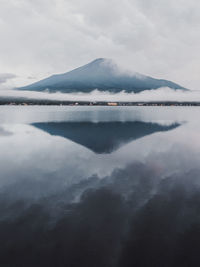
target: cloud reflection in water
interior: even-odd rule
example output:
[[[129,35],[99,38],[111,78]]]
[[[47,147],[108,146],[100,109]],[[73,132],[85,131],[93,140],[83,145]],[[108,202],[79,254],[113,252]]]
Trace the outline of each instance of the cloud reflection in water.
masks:
[[[194,248],[200,246],[200,221],[199,217],[200,197],[199,164],[200,156],[199,123],[187,118],[187,123],[182,124],[183,118],[172,121],[171,115],[167,119],[167,111],[164,115],[166,123],[160,123],[157,116],[154,120],[147,120],[146,109],[137,109],[137,120],[123,120],[108,122],[102,121],[94,123],[89,119],[87,123],[64,121],[64,114],[60,113],[62,120],[58,122],[46,120],[38,124],[31,118],[29,124],[5,123],[0,127],[13,135],[0,137],[0,167],[1,171],[0,188],[0,252],[0,262],[2,266],[59,266],[193,266],[197,266],[200,261],[198,250]],[[94,140],[90,140],[95,133],[98,137],[97,141],[101,141],[100,137],[104,136],[102,149],[93,148]],[[116,143],[105,143],[116,133]],[[86,129],[89,128],[90,135],[86,143],[84,138]],[[138,129],[139,134],[135,135],[134,129]],[[77,115],[75,111],[74,116],[77,121]],[[100,118],[100,112],[95,115]],[[113,132],[113,125],[117,129]],[[158,110],[161,114],[163,109]],[[75,143],[66,138],[72,139]],[[113,152],[108,154],[104,152]]]

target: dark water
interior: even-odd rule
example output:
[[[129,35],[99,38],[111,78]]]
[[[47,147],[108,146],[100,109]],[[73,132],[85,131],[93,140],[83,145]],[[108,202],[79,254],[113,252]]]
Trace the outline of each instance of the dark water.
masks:
[[[200,108],[194,107],[48,107],[0,107],[0,267],[38,267],[43,266],[68,267],[117,267],[136,266],[140,267],[200,266]]]

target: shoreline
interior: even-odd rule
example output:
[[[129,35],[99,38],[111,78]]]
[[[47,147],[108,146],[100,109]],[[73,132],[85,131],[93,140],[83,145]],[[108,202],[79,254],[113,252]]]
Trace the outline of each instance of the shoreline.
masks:
[[[196,101],[191,102],[165,101],[161,101],[141,102],[143,101],[135,102],[117,102],[97,101],[93,102],[89,101],[70,101],[50,100],[21,99],[19,100],[15,99],[11,99],[7,100],[0,99],[0,106],[6,105],[19,106],[33,106],[37,105],[50,106],[54,105],[59,106],[200,106],[200,102]]]

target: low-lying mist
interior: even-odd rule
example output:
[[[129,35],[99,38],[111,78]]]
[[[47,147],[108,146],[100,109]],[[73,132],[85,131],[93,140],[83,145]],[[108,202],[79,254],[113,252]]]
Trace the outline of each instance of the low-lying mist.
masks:
[[[90,93],[59,93],[61,92],[53,93],[49,93],[48,90],[44,92],[29,91],[7,90],[0,90],[0,98],[21,98],[43,100],[41,99],[49,100],[72,101],[87,101],[91,102],[100,101],[104,101],[108,102],[111,101],[133,102],[142,101],[146,102],[157,101],[166,101],[189,102],[195,102],[200,101],[200,91],[196,91],[188,90],[187,91],[181,90],[175,90],[168,88],[159,88],[161,89],[147,90],[143,91],[139,93],[127,93],[123,91],[119,93],[114,93],[98,91],[98,88]]]

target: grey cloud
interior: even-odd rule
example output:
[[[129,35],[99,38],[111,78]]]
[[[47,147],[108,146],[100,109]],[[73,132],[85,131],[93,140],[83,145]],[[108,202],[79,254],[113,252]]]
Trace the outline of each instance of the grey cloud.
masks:
[[[18,87],[27,81],[26,77],[33,76],[39,79],[48,75],[46,74],[64,72],[86,63],[95,58],[100,57],[114,58],[123,65],[138,72],[175,81],[189,88],[199,89],[199,66],[200,58],[199,53],[200,37],[199,33],[200,25],[199,13],[200,5],[196,0],[187,1],[183,0],[173,1],[155,1],[137,0],[113,1],[88,0],[84,1],[78,0],[61,0],[17,1],[1,1],[0,16],[0,30],[1,34],[0,55],[1,59],[0,72],[13,72],[25,78],[15,82]]]
[[[0,137],[3,136],[7,136],[12,135],[12,133],[6,130],[2,127],[0,127]]]
[[[0,73],[0,84],[5,83],[9,80],[11,79],[16,78],[16,75],[9,73]]]

